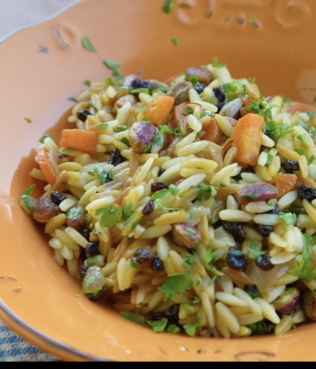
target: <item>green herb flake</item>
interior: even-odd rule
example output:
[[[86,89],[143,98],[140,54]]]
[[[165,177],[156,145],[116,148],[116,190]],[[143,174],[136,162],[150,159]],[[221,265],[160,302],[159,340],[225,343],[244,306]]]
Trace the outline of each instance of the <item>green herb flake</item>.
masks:
[[[256,24],[257,22],[255,17],[252,17],[250,20],[251,25],[252,24]]]
[[[218,63],[218,59],[219,58],[215,57],[214,56],[212,64],[214,68],[217,68],[226,67],[226,64],[220,64]]]
[[[163,199],[169,196],[170,194],[169,189],[164,189],[157,191],[151,196],[150,200],[153,201],[159,199]]]
[[[254,242],[252,242],[248,249],[254,257],[259,259],[259,261],[261,257],[267,253],[262,251],[261,251],[258,245]]]
[[[189,311],[193,312],[197,312],[199,308],[197,307],[199,306],[191,306],[188,302],[187,300],[183,300],[182,302],[181,300],[181,305],[185,306]]]
[[[74,297],[79,298],[80,297],[79,294],[75,294],[77,295],[74,295]]]
[[[115,127],[114,128],[114,132],[118,133],[121,132],[128,130],[128,126],[117,126]]]
[[[276,199],[273,199],[269,200],[267,204],[270,206],[275,206],[277,204],[277,200]]]
[[[316,158],[313,154],[308,160],[307,163],[308,161],[308,165],[312,164],[313,162]]]
[[[152,327],[154,332],[159,333],[159,332],[163,332],[167,326],[168,322],[168,320],[167,318],[163,318],[163,319],[156,321],[146,321],[148,325],[149,324]]]
[[[48,133],[44,134],[39,140],[39,142],[44,143],[44,140],[47,138],[51,138],[54,142],[54,140],[53,136]]]
[[[195,215],[195,213],[191,211],[190,213],[189,211],[189,215],[190,219],[193,219]]]
[[[191,82],[194,86],[198,81],[199,83],[199,77],[197,75],[193,75],[191,76],[186,76],[186,81]]]
[[[302,143],[306,143],[306,134],[301,134],[303,135],[297,136],[297,139],[301,141]]]
[[[33,122],[32,121],[32,119],[28,117],[24,117],[25,120],[29,123]]]
[[[61,184],[63,185],[67,185],[67,181],[62,181]]]
[[[89,37],[83,36],[82,37],[82,43],[85,49],[86,49],[91,52],[96,52],[96,50],[89,39],[87,38]]]
[[[130,263],[131,267],[137,269],[141,267],[141,266],[142,265],[137,262],[133,260],[131,260]]]
[[[274,158],[274,156],[269,153],[268,152],[267,159],[267,163],[268,165],[272,165]]]
[[[163,7],[162,8],[163,11],[168,14],[171,13],[174,7],[176,0],[166,0],[166,1]]]
[[[295,153],[296,152],[300,155],[305,155],[306,154],[305,149],[306,148],[297,148],[299,149],[295,149]]]
[[[145,148],[144,148],[143,152],[145,153],[149,153],[152,147],[152,144],[150,143],[149,142]]]
[[[313,264],[310,260],[308,260],[302,259],[302,260],[298,266],[294,268],[287,272],[288,274],[299,277],[299,279],[300,279],[306,282],[310,282],[316,278],[316,269],[314,269]]]
[[[156,224],[152,221],[148,221],[147,224],[150,225],[154,226]]]
[[[132,228],[131,226],[132,230],[136,228],[140,223],[142,220],[142,218],[141,218],[136,221],[132,223]]]
[[[189,228],[186,229],[186,230],[189,235],[195,235],[196,233],[196,231]]]
[[[86,80],[84,83],[86,86],[91,87],[91,81],[90,80]]]
[[[159,133],[161,134],[166,133],[170,134],[174,134],[174,130],[173,132],[167,125],[162,125],[159,121],[158,125]]]
[[[215,261],[216,257],[212,251],[209,245],[207,248],[207,251],[204,256],[203,261],[207,264],[213,263]]]
[[[192,288],[192,282],[190,277],[184,273],[178,273],[180,274],[175,274],[169,275],[163,285],[162,285],[156,288],[166,293],[165,299],[166,298],[170,297],[174,299],[176,297],[177,293],[184,293]]]
[[[244,194],[246,195],[242,195],[241,197],[246,198],[256,199],[260,196],[257,194]]]
[[[149,94],[150,92],[151,91],[147,88],[137,88],[139,89],[135,89],[131,90],[131,93],[134,94],[138,94],[142,93]]]
[[[199,191],[197,196],[197,200],[199,201],[203,201],[205,200],[207,195],[210,191],[211,195],[211,197],[215,197],[217,193],[217,188],[211,185],[208,185],[202,182],[199,185],[200,190]]]
[[[271,138],[275,138],[280,137],[289,133],[291,133],[294,131],[293,130],[290,124],[284,124],[278,125],[272,120],[270,120],[264,124],[264,129],[270,131],[270,134]],[[263,107],[263,110],[258,109],[260,110],[256,112],[263,117],[265,115],[265,111]],[[247,108],[247,107],[245,109],[249,110]]]
[[[183,209],[179,208],[174,208],[166,207],[161,204],[157,202],[155,202],[155,206],[159,209],[161,210],[174,211],[183,211]]]
[[[144,318],[136,315],[132,313],[125,311],[122,314],[122,315],[124,318],[132,321],[139,324],[144,324],[145,322]]]
[[[33,203],[31,199],[28,195],[22,195],[21,198],[25,205],[25,206],[30,213],[33,213],[34,212],[34,208]]]
[[[63,152],[71,152],[76,151],[76,149],[70,148],[65,148],[64,147]]]
[[[102,124],[98,124],[97,123],[96,128],[101,129],[108,129],[108,124],[104,123],[100,123]]]
[[[191,255],[183,259],[184,260],[184,264],[187,268],[191,268],[194,262],[195,262],[195,258]]]
[[[103,62],[112,72],[115,77],[117,77],[121,78],[123,76],[119,73],[118,68],[120,67],[120,63],[110,60],[106,59]]]
[[[179,192],[180,190],[176,185],[172,184],[169,186],[169,191],[171,195],[176,196]]]
[[[256,78],[252,78],[250,77],[249,76],[248,81],[250,84],[255,84],[256,80]]]
[[[30,195],[33,191],[35,187],[35,185],[31,185],[31,186],[27,188],[23,195],[27,195],[26,196]]]
[[[181,330],[177,325],[173,324],[174,325],[170,325],[167,329],[167,332],[172,334],[176,334],[181,332]]]
[[[128,205],[123,208],[122,207],[122,211],[123,219],[126,220],[131,217],[134,213],[133,207],[133,203],[129,203]]]
[[[311,117],[316,118],[316,113],[313,111],[305,111],[303,112],[307,114]]]
[[[312,236],[305,234],[302,235],[303,241],[303,250],[302,255],[304,260],[312,260],[313,258],[309,249],[313,247],[313,240]]]
[[[193,338],[194,336],[195,338],[196,332],[196,328],[197,328],[196,324],[190,323],[191,324],[187,324],[183,326],[184,329],[187,335]]]
[[[127,145],[128,146],[130,146],[130,144],[129,140],[125,137],[124,136],[121,140],[121,142]]]
[[[76,98],[72,97],[69,97],[68,100],[70,101],[77,102]]]
[[[94,284],[95,282],[96,277],[94,276],[88,276],[84,278],[84,284],[87,286]]]
[[[109,228],[114,227],[117,223],[121,221],[122,215],[122,208],[118,206],[110,205],[110,206],[103,208],[97,209],[96,212],[96,216],[102,215],[100,221],[101,226]]]
[[[75,217],[80,214],[83,214],[84,211],[83,208],[79,207],[72,207],[74,208],[70,208],[67,212],[66,215],[67,219],[71,219]]]
[[[90,232],[90,237],[93,237],[98,236],[103,232],[98,231],[96,232]]]
[[[194,113],[194,111],[191,107],[187,107],[187,109],[186,109],[181,113],[184,115],[189,115]]]
[[[270,331],[266,320],[263,320],[257,323],[252,324],[248,326],[251,330],[253,335],[261,335],[266,333],[270,333]]]
[[[172,38],[172,43],[175,44],[173,45],[177,47],[179,44],[179,39],[177,38]]]
[[[278,215],[278,217],[284,221],[287,225],[292,225],[293,223],[294,215],[291,213],[279,212]]]

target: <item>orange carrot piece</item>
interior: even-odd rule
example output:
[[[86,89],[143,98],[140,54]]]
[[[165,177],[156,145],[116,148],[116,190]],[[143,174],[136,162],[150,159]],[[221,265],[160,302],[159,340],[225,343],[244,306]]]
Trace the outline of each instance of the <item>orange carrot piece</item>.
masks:
[[[298,102],[291,102],[287,104],[287,113],[293,114],[296,112],[312,111],[316,113],[316,107],[304,103]]]
[[[145,117],[149,119],[150,122],[157,126],[159,124],[157,123],[166,124],[167,120],[174,105],[175,100],[173,97],[167,96],[161,96],[150,102],[150,103],[147,107],[145,113]]]
[[[54,185],[56,179],[59,174],[59,169],[57,165],[57,163],[53,163],[50,159],[48,152],[45,148],[39,148],[37,155],[38,163],[43,174],[45,178],[50,185]]]
[[[264,118],[258,115],[250,113],[241,118],[237,123],[233,131],[232,136],[233,141],[233,146],[237,148],[236,162],[243,167],[256,165],[259,157],[261,144],[261,135],[264,124]]]
[[[277,175],[275,187],[278,189],[279,193],[278,199],[279,198],[281,197],[290,191],[292,191],[295,187],[297,180],[297,176],[293,174],[290,174],[280,173]]]
[[[223,134],[215,118],[212,116],[209,123],[205,126],[203,124],[203,129],[201,129],[205,132],[203,136],[202,135],[203,140],[211,141],[212,142],[218,145],[220,145],[222,141],[223,137]]]
[[[87,153],[95,151],[97,143],[97,135],[95,132],[79,130],[75,129],[64,129],[62,132],[62,136],[60,142],[60,147],[66,148],[70,148],[78,150]]]

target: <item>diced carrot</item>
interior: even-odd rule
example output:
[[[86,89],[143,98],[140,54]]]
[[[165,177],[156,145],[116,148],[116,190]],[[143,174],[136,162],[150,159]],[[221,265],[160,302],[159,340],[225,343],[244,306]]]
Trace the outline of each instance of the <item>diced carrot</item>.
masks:
[[[312,111],[316,113],[316,107],[304,103],[298,102],[291,102],[287,104],[287,112],[291,114],[293,114],[296,112]]]
[[[241,118],[237,123],[234,129],[231,137],[234,141],[233,146],[237,148],[236,160],[238,164],[244,167],[248,166],[248,165],[252,166],[256,165],[259,157],[261,145],[261,135],[264,123],[264,118],[258,115],[250,113]]]
[[[275,187],[278,189],[279,193],[279,198],[281,197],[290,191],[292,191],[295,187],[297,180],[297,176],[293,174],[290,174],[280,173],[277,175]]]
[[[150,102],[150,103],[147,107],[145,113],[145,117],[149,119],[150,122],[157,126],[159,124],[157,123],[166,124],[167,121],[169,117],[171,111],[174,105],[175,100],[173,97],[167,96],[161,96]]]
[[[250,84],[250,83],[246,85],[246,90],[248,95],[250,99],[257,101],[260,97],[260,91],[257,85],[255,84]]]
[[[54,185],[55,182],[57,177],[58,176],[60,171],[58,167],[57,162],[55,163],[51,154],[49,157],[48,151],[44,148],[39,148],[37,155],[38,163],[43,174],[45,178],[50,185]]]
[[[205,140],[210,141],[219,145],[222,143],[223,135],[223,134],[214,116],[212,116],[208,124],[207,125],[203,125],[203,131],[205,132],[203,136],[202,135],[203,140]]]
[[[87,153],[95,151],[97,143],[97,135],[95,132],[79,130],[75,129],[63,129],[60,143],[60,147],[66,148],[70,148],[78,150]]]
[[[187,115],[184,115],[183,112],[184,111],[186,110],[187,106],[188,103],[186,102],[183,103],[175,107],[175,122],[177,126],[183,118],[184,119]]]

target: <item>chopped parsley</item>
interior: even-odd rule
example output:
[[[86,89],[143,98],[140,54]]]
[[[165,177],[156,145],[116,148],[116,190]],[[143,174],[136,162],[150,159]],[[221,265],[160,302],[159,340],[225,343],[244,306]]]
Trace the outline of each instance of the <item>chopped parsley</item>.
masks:
[[[246,195],[242,195],[241,197],[246,198],[256,199],[260,196],[257,194],[244,194]]]
[[[135,268],[136,269],[140,267],[142,265],[137,262],[133,260],[131,260],[130,263],[131,267]]]
[[[90,80],[86,80],[84,83],[86,86],[91,87],[91,81]]]
[[[112,171],[106,172],[103,166],[101,165],[96,165],[93,169],[93,171],[89,171],[89,174],[92,175],[96,175],[97,177],[101,182],[103,184],[107,183],[109,180],[113,180],[113,173]]]
[[[29,123],[33,122],[32,121],[32,119],[28,117],[24,117],[25,120]]]
[[[149,142],[145,148],[144,148],[143,152],[146,153],[150,152],[151,148],[152,148],[152,144],[150,143]]]
[[[30,213],[33,213],[34,212],[34,208],[33,203],[30,197],[29,196],[24,194],[24,195],[21,196],[21,198],[23,201],[25,205],[25,206]]]
[[[311,117],[316,118],[316,115],[314,111],[305,111],[303,112],[307,114]]]
[[[202,182],[199,185],[200,190],[199,191],[197,196],[197,200],[199,201],[203,201],[205,200],[207,195],[210,191],[211,195],[211,197],[215,197],[217,193],[217,188],[211,185],[208,185]]]
[[[250,84],[255,84],[256,80],[256,78],[252,78],[250,77],[249,76],[248,81]]]
[[[261,251],[258,245],[254,242],[252,242],[248,249],[255,258],[258,258],[259,263],[260,262],[262,258],[262,256],[266,254],[266,252]]]
[[[159,203],[155,202],[155,206],[157,206],[157,208],[161,210],[174,211],[181,211],[184,209],[178,208],[172,208],[166,207]]]
[[[129,140],[125,137],[124,136],[121,140],[121,142],[129,146],[130,146],[130,144]]]
[[[189,212],[189,215],[190,219],[193,219],[195,215],[195,213],[193,212]]]
[[[182,259],[184,260],[184,264],[187,268],[191,268],[194,262],[195,262],[195,258],[192,255],[188,256],[189,257]]]
[[[167,332],[173,334],[181,333],[180,332],[181,330],[177,325],[173,324],[174,325],[170,325],[167,329]]]
[[[306,154],[305,149],[306,148],[298,148],[294,150],[296,151],[294,152],[296,152],[300,155],[305,155]]]
[[[39,142],[44,143],[44,140],[49,137],[50,138],[54,141],[54,140],[53,136],[48,133],[44,134],[39,140]]]
[[[169,190],[167,189],[163,189],[158,191],[157,191],[151,196],[150,200],[153,201],[159,199],[163,199],[169,196],[170,194]]]
[[[312,163],[316,158],[313,154],[307,161],[309,166],[311,163],[312,165]]]
[[[179,192],[180,190],[176,185],[172,184],[169,186],[169,191],[171,195],[176,196]]]
[[[291,213],[279,212],[278,215],[278,217],[284,221],[288,225],[292,225],[293,223],[294,215]]]
[[[270,132],[270,134],[271,138],[275,138],[280,137],[289,133],[291,133],[294,131],[293,130],[290,124],[285,124],[277,125],[273,120],[269,120],[269,121],[265,123],[264,130],[266,130]]]
[[[256,24],[257,22],[255,17],[252,17],[250,20],[251,25],[252,24]]]
[[[210,264],[214,262],[216,258],[216,257],[212,251],[211,250],[210,246],[208,246],[207,251],[204,256],[203,260],[206,264]]]
[[[302,255],[304,260],[312,260],[313,258],[309,249],[313,247],[313,240],[312,236],[305,234],[302,235],[303,241],[303,250]]]
[[[214,68],[219,68],[226,67],[226,64],[220,64],[218,63],[218,59],[219,58],[215,57],[214,56],[212,64]]]
[[[124,207],[123,207],[116,205],[117,206],[112,205],[102,208],[96,210],[96,216],[102,215],[100,221],[101,226],[110,228],[115,226],[118,222],[126,221],[134,214],[134,210],[132,210],[133,204],[134,203],[131,203]]]
[[[194,113],[194,111],[191,107],[187,107],[187,109],[186,109],[181,113],[184,115],[189,115]]]
[[[68,100],[70,101],[77,102],[76,98],[72,97],[69,97]]]
[[[79,207],[72,207],[74,208],[70,208],[67,212],[66,215],[67,219],[71,219],[75,217],[80,214],[83,214],[84,211],[83,208]]]
[[[277,200],[275,199],[270,199],[267,204],[270,206],[275,206],[277,204]]]
[[[112,72],[115,77],[116,77],[122,78],[122,76],[119,72],[118,68],[120,67],[120,63],[110,60],[106,59],[103,62]]]
[[[132,95],[133,94],[137,94],[144,93],[149,94],[150,92],[151,91],[147,88],[137,88],[139,89],[135,89],[131,90]]]
[[[196,233],[196,231],[189,228],[187,228],[186,231],[189,235],[195,235]]]
[[[179,44],[179,39],[178,38],[174,38],[173,37],[172,42],[174,45],[175,46],[177,47]]]
[[[184,329],[187,335],[191,337],[195,337],[196,333],[196,330],[198,326],[196,324],[192,323],[188,324],[187,324],[183,326]]]
[[[166,318],[162,318],[161,320],[155,321],[146,321],[148,325],[149,324],[152,327],[154,332],[159,333],[159,332],[163,332],[167,326],[168,323],[168,319]]]
[[[27,188],[23,195],[27,195],[26,196],[30,195],[33,191],[35,187],[35,185],[31,185],[31,186]]]
[[[156,288],[161,291],[165,292],[165,300],[169,298],[170,296],[173,300],[177,295],[177,293],[184,293],[192,288],[192,283],[191,279],[187,274],[183,273],[177,273],[179,274],[175,274],[169,275],[163,285],[162,285]]]
[[[98,124],[97,123],[96,128],[101,129],[108,129],[108,124],[104,123],[100,123],[102,124]]]
[[[252,324],[248,326],[251,330],[253,335],[261,335],[266,333],[270,333],[271,330],[269,328],[266,320],[263,320],[257,323]]]
[[[99,231],[95,232],[90,232],[90,237],[93,237],[98,236],[102,233]]]
[[[267,159],[267,163],[268,165],[272,165],[274,158],[274,156],[269,153],[268,152]]]
[[[128,126],[117,126],[115,127],[114,128],[114,132],[118,133],[121,132],[128,130]]]
[[[176,0],[166,0],[166,1],[163,7],[162,8],[163,11],[168,14],[171,13],[174,7]]]
[[[194,75],[190,76],[186,76],[186,80],[189,82],[191,82],[194,86],[198,81],[199,83],[199,77],[197,75]]]
[[[131,226],[132,230],[136,228],[137,226],[138,225],[139,225],[142,220],[142,218],[141,218],[136,221],[132,223],[132,228]]]
[[[91,52],[96,52],[96,50],[89,39],[87,38],[89,37],[83,36],[82,37],[82,43],[85,49],[86,49]]]
[[[185,306],[189,311],[193,312],[197,312],[199,308],[197,307],[199,306],[191,306],[188,302],[187,300],[183,300],[182,302],[181,300],[181,305]]]
[[[313,265],[312,261],[308,260],[306,260],[303,258],[299,265],[296,267],[287,272],[289,274],[293,276],[297,276],[300,279],[306,282],[310,282],[316,278],[316,270]]]
[[[122,314],[122,315],[124,318],[132,321],[139,324],[144,324],[145,322],[144,318],[132,313],[125,311]]]
[[[301,134],[303,135],[297,136],[297,139],[301,141],[302,143],[306,143],[306,134]]]

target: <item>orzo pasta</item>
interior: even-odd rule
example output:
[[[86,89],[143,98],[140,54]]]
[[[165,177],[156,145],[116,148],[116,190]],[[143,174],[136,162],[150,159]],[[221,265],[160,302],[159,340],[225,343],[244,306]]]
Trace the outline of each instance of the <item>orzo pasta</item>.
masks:
[[[45,224],[45,232],[51,237],[49,243],[56,262],[67,269],[72,276],[82,281],[82,293],[90,300],[106,299],[126,318],[152,327],[155,332],[184,333],[193,336],[230,338],[269,333],[283,334],[300,324],[316,319],[316,127],[315,108],[277,96],[263,97],[253,79],[232,79],[228,69],[214,58],[213,64],[194,67],[165,83],[155,80],[143,80],[135,75],[107,78],[104,83],[92,83],[87,90],[80,94],[68,120],[74,128],[63,130],[58,144],[49,133],[43,136],[35,158],[36,166],[30,174],[37,181],[45,181],[45,191],[38,200],[31,196],[33,185],[21,197],[21,207],[37,221]]]

